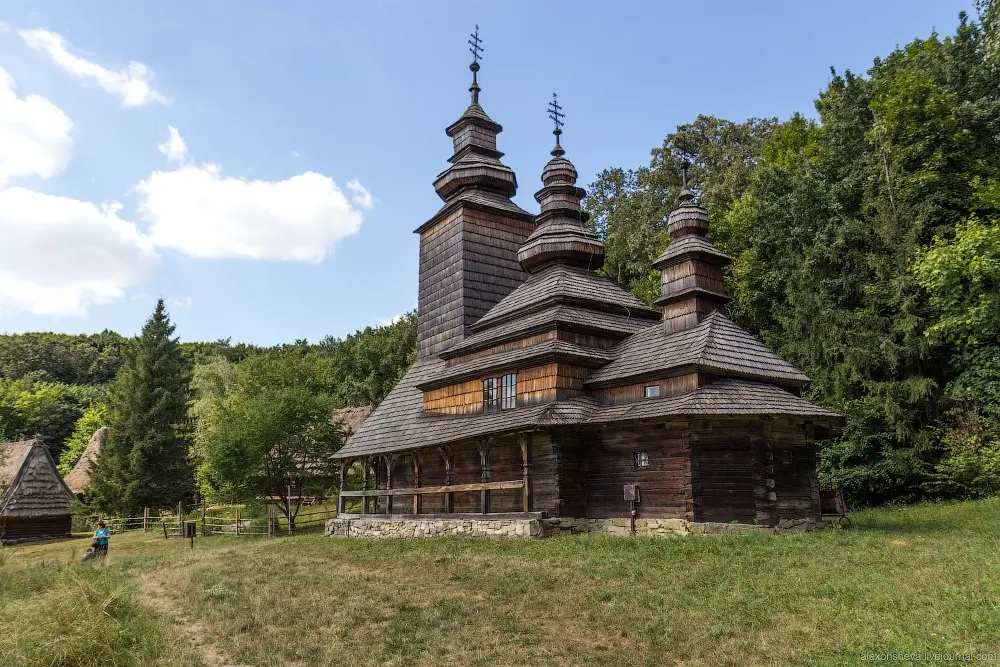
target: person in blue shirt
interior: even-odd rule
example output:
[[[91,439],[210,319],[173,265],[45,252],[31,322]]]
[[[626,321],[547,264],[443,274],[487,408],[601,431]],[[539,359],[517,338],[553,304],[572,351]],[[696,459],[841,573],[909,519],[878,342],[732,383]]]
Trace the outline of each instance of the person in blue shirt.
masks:
[[[95,541],[95,552],[97,556],[102,557],[106,556],[108,549],[110,533],[110,530],[103,521],[100,521],[94,535]]]

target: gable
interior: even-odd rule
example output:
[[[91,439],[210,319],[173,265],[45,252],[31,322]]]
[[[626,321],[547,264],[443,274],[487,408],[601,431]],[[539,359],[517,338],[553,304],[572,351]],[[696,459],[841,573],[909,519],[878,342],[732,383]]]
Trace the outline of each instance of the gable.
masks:
[[[71,503],[74,499],[73,495],[62,479],[46,446],[38,441],[0,445],[0,450],[4,455],[3,474],[7,474],[9,487],[0,504],[0,516],[38,516],[67,514]]]

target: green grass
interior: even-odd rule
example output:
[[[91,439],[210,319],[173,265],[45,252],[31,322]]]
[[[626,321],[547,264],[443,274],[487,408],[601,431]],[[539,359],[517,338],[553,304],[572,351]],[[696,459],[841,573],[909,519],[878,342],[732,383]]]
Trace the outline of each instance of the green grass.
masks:
[[[855,515],[856,529],[782,535],[742,534],[645,539],[582,536],[532,541],[449,539],[421,541],[334,540],[315,534],[270,538],[199,537],[193,552],[184,541],[133,533],[115,539],[107,564],[95,567],[73,563],[85,542],[63,542],[4,551],[0,604],[0,628],[13,628],[14,648],[0,647],[0,665],[87,664],[94,646],[107,645],[105,664],[221,664],[294,665],[839,665],[859,663],[862,652],[910,651],[998,653],[1000,639],[1000,499],[985,501],[875,510]]]

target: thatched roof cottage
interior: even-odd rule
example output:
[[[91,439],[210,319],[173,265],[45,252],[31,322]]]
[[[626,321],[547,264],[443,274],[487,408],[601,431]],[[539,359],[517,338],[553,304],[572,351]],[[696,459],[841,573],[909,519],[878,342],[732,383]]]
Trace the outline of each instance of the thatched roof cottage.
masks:
[[[47,447],[42,441],[36,439],[28,441],[0,444],[0,545],[24,540],[60,537],[69,537],[71,530],[70,505],[75,498],[63,480]]]

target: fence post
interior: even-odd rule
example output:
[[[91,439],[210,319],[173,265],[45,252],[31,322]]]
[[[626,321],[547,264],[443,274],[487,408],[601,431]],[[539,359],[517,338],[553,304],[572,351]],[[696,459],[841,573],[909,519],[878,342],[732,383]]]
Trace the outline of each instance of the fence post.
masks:
[[[286,485],[286,516],[288,520],[288,534],[292,534],[292,520],[290,506],[290,485]]]
[[[143,532],[148,532],[148,527],[149,511],[148,507],[143,507]]]
[[[239,508],[236,508],[236,526],[235,524],[236,535],[239,536],[240,532],[240,520],[241,512]]]
[[[267,506],[267,533],[269,537],[273,536],[274,531],[273,514],[273,508],[269,503]]]
[[[206,512],[207,508],[203,500],[202,502],[201,509],[201,515],[202,533],[203,537],[207,536],[206,527]]]
[[[177,512],[179,527],[183,522],[183,515],[182,502],[178,501]],[[183,534],[183,531],[180,532]]]

